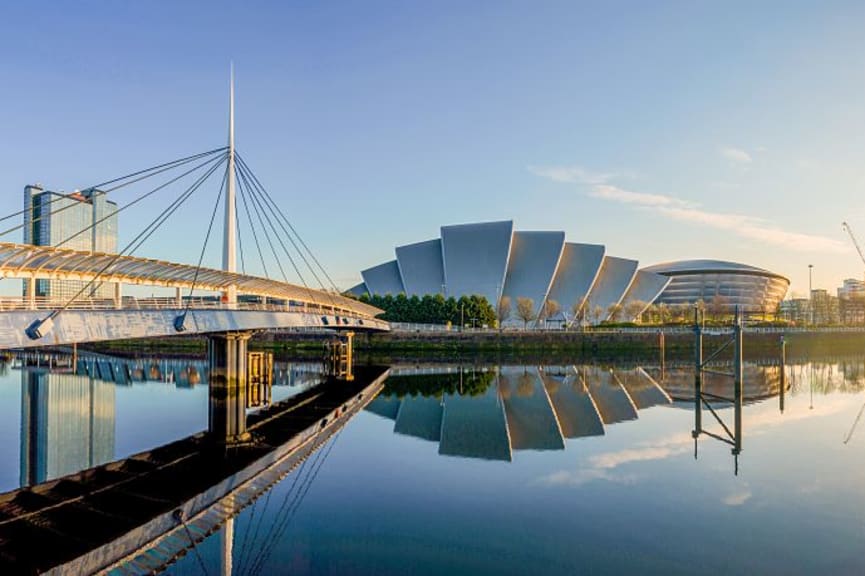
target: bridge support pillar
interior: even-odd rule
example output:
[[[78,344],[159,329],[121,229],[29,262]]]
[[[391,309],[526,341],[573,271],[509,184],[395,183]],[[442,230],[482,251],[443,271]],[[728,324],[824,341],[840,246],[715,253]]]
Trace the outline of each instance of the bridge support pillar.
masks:
[[[26,284],[27,304],[27,309],[32,310],[36,309],[35,299],[36,295],[36,279],[32,277],[25,280]]]
[[[249,439],[249,434],[246,429],[247,345],[252,332],[228,332],[208,336],[207,349],[207,359],[209,367],[209,432],[212,438],[218,442],[231,443],[243,442]]]
[[[114,305],[115,309],[122,309],[122,283],[118,282],[114,284]]]
[[[331,341],[327,343],[327,364],[326,366],[328,373],[340,380],[352,381],[354,378],[352,370],[353,364],[353,340],[354,332],[348,331],[335,338]]]

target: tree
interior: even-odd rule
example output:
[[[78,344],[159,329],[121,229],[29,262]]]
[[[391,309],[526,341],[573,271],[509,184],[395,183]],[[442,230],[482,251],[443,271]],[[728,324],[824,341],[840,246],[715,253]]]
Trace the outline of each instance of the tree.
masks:
[[[708,311],[711,318],[716,321],[720,320],[723,314],[728,308],[726,299],[717,293],[710,301],[708,305]]]
[[[496,321],[496,311],[490,303],[485,297],[477,295],[473,295],[469,298],[472,304],[473,318],[476,319],[478,325],[481,326],[489,327],[494,325]]]
[[[534,304],[533,299],[526,297],[517,297],[517,315],[524,323],[524,329],[526,329],[528,322],[535,319]]]
[[[494,324],[496,316],[495,311],[486,298],[479,296],[461,297],[459,301],[452,298],[445,299],[441,294],[407,297],[402,293],[395,296],[389,294],[383,295],[361,295],[358,300],[384,310],[381,319],[391,322],[399,322],[445,324],[449,322],[453,324],[460,322],[461,317],[465,319],[466,323],[473,322],[477,324],[490,326]]]
[[[596,304],[591,306],[587,313],[590,324],[597,324],[600,320],[603,314],[604,314],[604,310],[602,306]]]
[[[582,322],[585,316],[585,312],[584,301],[580,300],[576,300],[571,306],[570,310],[572,314],[573,322],[582,324]]]
[[[528,371],[523,371],[525,372],[518,377],[517,384],[516,395],[519,397],[531,397],[534,393],[536,380],[536,376]]]
[[[671,317],[670,307],[665,303],[661,303],[657,305],[657,310],[660,324],[666,324]]]
[[[688,322],[692,319],[693,311],[692,305],[688,303],[681,303],[673,305],[675,317],[677,321],[684,323]]]
[[[613,303],[607,307],[607,316],[611,322],[618,322],[620,319],[623,307],[620,303]]]
[[[511,302],[510,297],[506,296],[502,296],[499,301],[497,307],[496,311],[496,315],[499,325],[500,330],[505,321],[511,316]]]
[[[561,310],[561,306],[556,300],[552,299],[547,299],[544,304],[540,313],[540,318],[545,321],[547,321],[557,315]]]
[[[625,315],[628,320],[637,322],[641,321],[639,317],[643,311],[647,307],[646,302],[639,300],[634,300],[629,302],[625,306]]]

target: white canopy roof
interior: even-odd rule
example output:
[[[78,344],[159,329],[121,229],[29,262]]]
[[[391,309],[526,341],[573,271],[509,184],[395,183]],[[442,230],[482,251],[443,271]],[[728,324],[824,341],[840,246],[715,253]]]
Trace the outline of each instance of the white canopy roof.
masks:
[[[197,289],[212,291],[224,291],[230,286],[235,286],[239,294],[261,296],[331,307],[356,314],[373,317],[383,312],[377,308],[337,294],[254,276],[246,275],[146,258],[42,246],[0,242],[0,278],[15,278],[62,279],[105,282],[171,287],[188,288],[194,284]]]

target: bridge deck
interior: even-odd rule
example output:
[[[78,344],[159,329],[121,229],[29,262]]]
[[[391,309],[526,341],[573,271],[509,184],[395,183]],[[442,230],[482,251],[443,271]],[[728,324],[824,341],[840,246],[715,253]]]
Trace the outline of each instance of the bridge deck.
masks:
[[[300,394],[250,418],[250,430],[255,438],[252,443],[226,450],[208,442],[202,433],[142,454],[35,486],[0,495],[0,574],[41,572],[55,569],[64,573],[91,573],[105,568],[142,550],[159,538],[183,529],[172,513],[181,508],[184,517],[193,519],[217,505],[227,495],[239,490],[265,471],[294,458],[296,464],[339,428],[378,393],[388,372],[381,367],[356,368],[354,382],[329,382]]]
[[[234,273],[159,260],[45,246],[0,242],[0,278],[43,279],[58,279],[169,287],[221,292],[233,286],[242,294],[325,307],[341,312],[370,317],[380,314],[382,310],[335,293],[254,276]]]

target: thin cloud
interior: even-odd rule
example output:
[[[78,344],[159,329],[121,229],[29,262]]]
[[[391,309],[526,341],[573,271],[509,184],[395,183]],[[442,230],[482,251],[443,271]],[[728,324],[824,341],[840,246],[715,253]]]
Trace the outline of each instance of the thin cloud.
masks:
[[[728,506],[735,507],[744,505],[747,501],[751,498],[752,494],[750,490],[746,490],[731,494],[722,499],[722,503]]]
[[[670,219],[725,231],[746,239],[798,251],[829,253],[848,253],[849,249],[846,243],[827,237],[784,230],[775,224],[760,218],[739,214],[707,211],[685,201],[671,196],[635,192],[624,190],[614,186],[604,184],[594,186],[589,195],[593,197],[629,205],[634,205],[657,213]]]
[[[661,460],[673,457],[691,450],[690,442],[688,445],[670,446],[656,446],[633,449],[627,449],[616,452],[604,453],[592,458],[592,464],[599,469],[612,469],[628,463]]]
[[[719,151],[725,158],[733,162],[741,164],[750,164],[753,160],[750,154],[743,149],[732,147],[722,147]]]
[[[534,174],[556,182],[567,183],[574,183],[596,185],[605,183],[611,179],[614,175],[606,173],[593,172],[579,166],[540,166],[528,165],[528,170]]]
[[[591,482],[598,481],[604,481],[618,484],[633,485],[638,481],[635,475],[621,475],[615,474],[603,469],[596,469],[590,468],[573,471],[567,471],[563,470],[552,473],[542,477],[539,480],[541,484],[555,486],[565,486],[578,487]]]
[[[622,189],[615,186],[605,185],[596,185],[589,194],[590,196],[607,200],[615,201],[620,203],[650,207],[686,207],[689,205],[682,200],[672,197],[663,195],[635,192]]]
[[[589,461],[594,469],[613,469],[628,463],[646,461],[663,460],[690,451],[693,440],[690,434],[677,434],[665,438],[661,438],[650,443],[645,443],[635,448],[601,453],[592,457]]]

